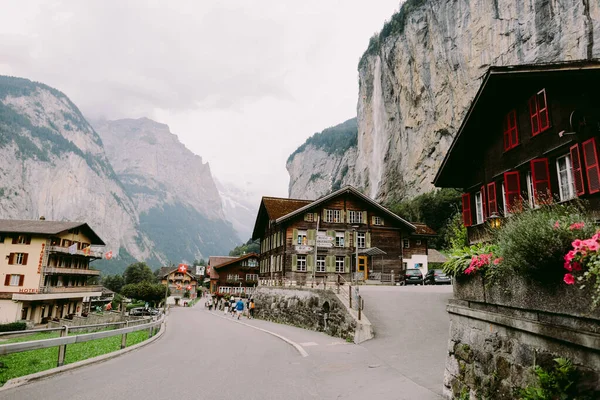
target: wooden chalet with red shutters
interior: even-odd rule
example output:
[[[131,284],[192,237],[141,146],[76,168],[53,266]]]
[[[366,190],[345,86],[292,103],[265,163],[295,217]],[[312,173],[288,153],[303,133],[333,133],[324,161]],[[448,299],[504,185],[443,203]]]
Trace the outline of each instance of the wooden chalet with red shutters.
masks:
[[[209,272],[210,278],[210,289],[211,293],[219,292],[220,293],[239,294],[243,293],[252,294],[258,284],[258,269],[259,263],[258,259],[259,255],[255,253],[251,253],[236,257],[210,257],[211,267]]]
[[[390,275],[393,270],[397,277],[403,270],[403,251],[410,253],[409,258],[417,260],[416,254],[427,254],[427,238],[436,233],[424,226],[412,224],[398,216],[352,187],[346,187],[314,201],[268,197],[262,197],[252,238],[260,240],[261,253],[259,263],[261,281],[265,284],[278,284],[285,283],[303,285],[314,280],[318,283],[337,281],[339,274],[345,279],[358,279],[382,279],[382,275]]]
[[[600,63],[594,60],[562,63],[493,67],[483,76],[483,81],[434,180],[435,187],[463,188],[462,205],[463,221],[468,230],[469,241],[473,243],[487,240],[486,220],[497,215],[503,217],[524,207],[536,207],[543,203],[568,201],[578,197],[588,200],[592,209],[600,211],[600,170],[598,160],[598,149],[600,129]]]

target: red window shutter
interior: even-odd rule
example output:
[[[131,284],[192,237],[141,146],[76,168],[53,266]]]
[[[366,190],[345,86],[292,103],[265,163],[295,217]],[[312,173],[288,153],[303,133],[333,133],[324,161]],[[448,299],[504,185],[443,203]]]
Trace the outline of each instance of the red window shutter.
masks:
[[[15,253],[10,253],[9,258],[9,265],[15,264],[14,263],[14,261]]]
[[[484,222],[487,218],[487,209],[486,194],[485,185],[481,187],[480,191],[481,195],[482,207],[483,216],[483,220]]]
[[[505,189],[506,199],[505,197],[506,206],[508,212],[512,212],[516,210],[521,209],[521,193],[520,184],[519,173],[520,172],[516,171],[504,173]]]
[[[11,275],[9,274],[8,273],[5,277],[5,281],[4,285],[7,286],[11,285],[10,284]]]
[[[12,244],[17,244],[18,240],[18,236],[16,236],[12,238]]]
[[[467,227],[472,225],[471,207],[471,203],[470,194],[466,193],[462,195],[462,206],[463,222],[465,227]]]
[[[580,157],[579,145],[577,144],[570,148],[570,156],[572,167],[574,183],[577,196],[581,196],[585,193],[585,189],[582,169]]]
[[[531,121],[532,136],[534,136],[540,133],[539,122],[539,116],[537,106],[536,96],[532,96],[529,100],[530,122]]]
[[[31,236],[26,236],[26,240],[25,243],[29,245],[31,242]]]
[[[503,125],[504,135],[504,147],[505,151],[510,149],[518,145],[518,132],[516,118],[516,110],[512,110],[505,116]]]
[[[497,213],[496,191],[496,186],[495,182],[494,182],[487,184],[487,192],[488,208],[488,212],[491,217],[492,213]]]
[[[24,279],[25,275],[19,275],[19,286],[23,286],[24,282]]]
[[[584,156],[584,162],[588,184],[589,193],[592,194],[600,191],[600,172],[598,162],[596,147],[595,138],[592,138],[582,143],[583,152]]]
[[[549,128],[549,119],[547,103],[546,94],[545,89],[544,89],[537,93],[537,106],[538,110],[539,128],[540,132],[542,132]]]
[[[547,158],[539,158],[531,161],[531,173],[534,192],[534,197],[536,204],[546,203],[551,202],[552,196],[550,182],[550,178]]]
[[[22,266],[23,265],[27,265],[28,253],[24,253],[23,256]]]

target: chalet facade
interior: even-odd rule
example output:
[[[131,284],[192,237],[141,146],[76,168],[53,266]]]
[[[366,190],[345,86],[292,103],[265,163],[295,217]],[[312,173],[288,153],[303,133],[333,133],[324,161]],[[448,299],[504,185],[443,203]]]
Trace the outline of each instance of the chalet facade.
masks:
[[[428,241],[436,236],[436,232],[434,231],[425,224],[412,222],[415,227],[415,231],[402,240],[402,249],[403,269],[420,269],[423,274],[426,274],[429,268],[429,254],[431,250],[428,246]]]
[[[189,300],[197,298],[198,280],[195,275],[188,271],[182,272],[179,268],[169,269],[166,272],[164,268],[161,268],[161,285],[168,285],[170,291],[170,295],[176,298],[185,298],[187,292]]]
[[[12,322],[20,320],[29,321],[35,324],[44,323],[51,319],[68,318],[75,315],[80,316],[84,312],[83,301],[102,296],[102,287],[88,284],[88,278],[99,276],[100,271],[90,269],[90,262],[103,256],[98,251],[92,250],[91,246],[104,246],[104,243],[86,223],[74,222],[11,220],[0,220],[0,318],[0,323]]]
[[[261,281],[266,283],[287,281],[302,284],[315,277],[317,281],[335,281],[338,274],[349,280],[356,271],[354,278],[368,279],[375,274],[395,272],[399,273],[403,267],[403,243],[404,239],[413,240],[417,236],[412,236],[417,230],[416,226],[396,215],[352,187],[346,187],[314,201],[267,197],[262,198],[253,233],[253,240],[260,239],[261,252],[259,260]],[[419,246],[424,247],[426,253],[426,243],[422,242]]]
[[[251,253],[238,257],[222,257],[217,261],[213,259],[213,265],[210,270],[210,289],[211,293],[219,292],[220,293],[239,294],[244,293],[248,294],[253,293],[255,288],[259,282],[258,268],[259,264],[259,255],[255,253]]]
[[[435,187],[463,188],[462,205],[463,221],[468,230],[469,241],[473,243],[486,240],[486,221],[491,217],[504,217],[524,207],[535,207],[548,202],[564,202],[579,197],[588,200],[593,210],[600,210],[600,167],[598,161],[598,146],[600,130],[600,100],[597,93],[600,88],[600,63],[591,61],[502,67],[491,67],[485,75],[482,83],[434,180]]]

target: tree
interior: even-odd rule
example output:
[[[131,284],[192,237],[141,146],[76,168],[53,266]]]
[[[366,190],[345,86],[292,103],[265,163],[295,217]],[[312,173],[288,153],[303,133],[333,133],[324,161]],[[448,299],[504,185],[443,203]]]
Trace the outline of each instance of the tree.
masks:
[[[155,276],[149,266],[143,262],[138,262],[128,266],[123,274],[124,280],[125,285],[133,284],[142,283],[142,282],[155,283],[157,280]]]
[[[253,253],[251,252],[258,253],[260,252],[260,247],[259,240],[253,241],[250,239],[244,244],[240,245],[236,247],[232,250],[230,251],[229,256],[240,256],[244,254]]]
[[[165,285],[151,283],[147,281],[138,283],[125,285],[122,289],[122,295],[133,299],[140,300],[156,304],[163,300],[165,296]],[[168,290],[167,295],[170,294]]]
[[[116,293],[120,293],[121,289],[125,283],[122,275],[106,275],[102,280],[102,285],[112,291]]]
[[[198,260],[196,260],[193,262],[193,266],[207,266],[207,264],[206,260],[202,259]]]

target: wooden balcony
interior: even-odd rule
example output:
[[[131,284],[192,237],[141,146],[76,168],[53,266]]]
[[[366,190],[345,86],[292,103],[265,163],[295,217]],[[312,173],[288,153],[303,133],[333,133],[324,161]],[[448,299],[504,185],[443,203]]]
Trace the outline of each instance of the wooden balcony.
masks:
[[[46,267],[43,272],[48,275],[72,275],[99,276],[101,272],[97,270],[87,269],[67,268],[57,267]]]
[[[53,294],[58,293],[77,293],[102,292],[102,286],[97,285],[93,286],[46,286],[41,288],[40,292],[43,293]]]
[[[85,254],[83,250],[76,250],[76,252],[72,254],[69,251],[68,247],[54,246],[48,246],[48,251],[51,252],[66,254],[75,255],[94,258],[102,258],[103,256],[102,252],[94,251],[90,250],[89,254]]]

